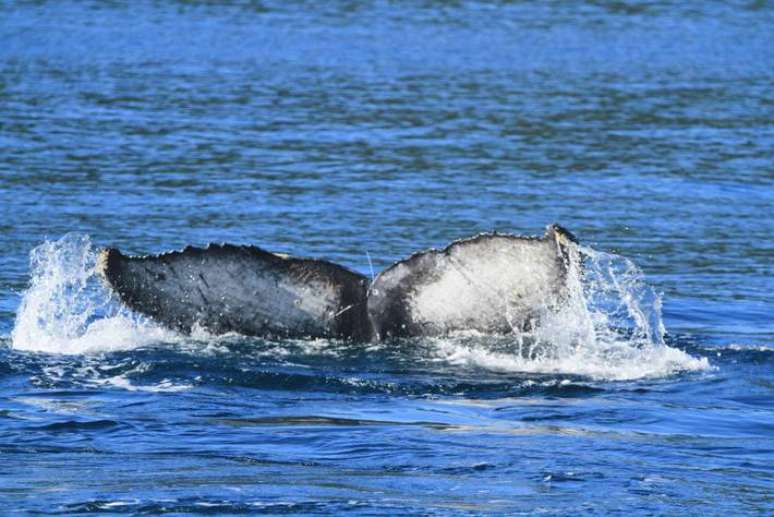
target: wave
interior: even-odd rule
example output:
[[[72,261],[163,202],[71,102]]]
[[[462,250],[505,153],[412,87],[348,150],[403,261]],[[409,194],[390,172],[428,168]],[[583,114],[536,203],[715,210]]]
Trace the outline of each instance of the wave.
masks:
[[[464,333],[444,338],[407,340],[364,345],[356,345],[333,340],[287,341],[252,340],[255,350],[263,360],[282,358],[288,362],[347,361],[355,356],[420,365],[429,372],[453,369],[461,374],[473,370],[510,374],[520,373],[577,375],[603,380],[628,380],[672,375],[680,372],[705,370],[711,367],[706,358],[693,356],[665,343],[660,298],[646,282],[640,268],[624,257],[583,247],[584,265],[569,274],[570,295],[568,301],[560,311],[553,313],[530,332],[496,337]],[[69,234],[56,241],[47,241],[32,250],[30,257],[31,280],[20,304],[11,337],[12,347],[17,350],[62,354],[91,354],[131,350],[161,344],[196,355],[229,351],[231,342],[245,343],[239,336],[212,336],[200,331],[191,336],[182,336],[128,310],[102,285],[95,270],[97,251],[87,235]]]

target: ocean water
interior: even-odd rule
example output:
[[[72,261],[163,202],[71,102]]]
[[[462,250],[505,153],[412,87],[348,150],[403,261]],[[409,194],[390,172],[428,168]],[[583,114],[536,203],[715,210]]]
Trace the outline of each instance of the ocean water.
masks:
[[[771,515],[774,503],[774,5],[765,1],[696,2],[660,1],[532,2],[424,1],[10,1],[0,2],[0,506],[2,514],[276,513],[381,515],[576,514]],[[577,234],[588,258],[569,309],[538,328],[531,345],[519,338],[472,335],[366,344],[322,340],[272,341],[237,336],[177,335],[123,308],[94,276],[95,253],[106,245],[141,254],[215,242],[256,244],[271,250],[327,258],[370,275],[413,252],[486,230],[539,235],[555,221]]]

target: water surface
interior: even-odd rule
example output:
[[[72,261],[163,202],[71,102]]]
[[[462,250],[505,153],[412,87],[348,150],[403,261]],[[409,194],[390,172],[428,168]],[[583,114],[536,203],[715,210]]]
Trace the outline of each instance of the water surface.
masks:
[[[473,2],[154,2],[7,2],[0,4],[0,428],[2,507],[21,513],[303,513],[412,514],[615,513],[766,514],[773,507],[774,265],[774,10],[769,2]],[[539,234],[553,221],[568,227],[588,246],[630,258],[642,271],[612,277],[652,286],[662,299],[665,341],[590,340],[581,351],[552,357],[518,356],[513,340],[468,337],[378,346],[172,335],[117,308],[91,274],[93,251],[104,245],[139,254],[222,240],[331,259],[368,274],[416,251],[484,230]],[[581,327],[575,319],[551,329],[556,343]],[[642,309],[658,320],[657,305]]]

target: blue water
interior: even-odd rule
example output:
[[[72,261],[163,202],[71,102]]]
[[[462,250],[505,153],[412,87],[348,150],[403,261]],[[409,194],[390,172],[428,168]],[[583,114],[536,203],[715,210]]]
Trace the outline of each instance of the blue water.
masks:
[[[66,1],[0,2],[0,505],[4,514],[166,513],[542,514],[772,514],[774,504],[774,5],[764,1],[434,2],[362,2],[196,1],[76,2]],[[519,351],[515,338],[460,337],[369,345],[326,341],[269,341],[232,336],[177,336],[121,308],[93,275],[94,252],[105,245],[140,254],[221,240],[333,260],[369,274],[415,251],[482,231],[539,234],[552,221],[570,228],[607,268],[588,270],[587,302],[606,295],[609,303],[544,329],[541,353]],[[610,309],[628,295],[639,302],[652,337],[638,340],[631,312]],[[592,318],[596,334],[578,339]]]

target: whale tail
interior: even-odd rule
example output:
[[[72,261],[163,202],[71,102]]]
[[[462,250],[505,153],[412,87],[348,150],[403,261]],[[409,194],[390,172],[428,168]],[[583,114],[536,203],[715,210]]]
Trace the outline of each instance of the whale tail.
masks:
[[[566,297],[568,269],[579,260],[577,241],[569,231],[552,224],[541,238],[489,233],[454,242],[443,249],[422,251],[383,270],[370,284],[365,276],[325,260],[278,255],[253,246],[216,245],[142,257],[130,257],[113,248],[101,251],[97,270],[127,306],[172,328],[188,333],[197,325],[215,334],[234,332],[256,336],[297,337],[328,337],[364,340],[414,336],[435,336],[468,330],[501,334],[526,330],[547,311],[556,309]]]
[[[258,247],[210,244],[207,248],[188,247],[181,251],[138,257],[126,256],[116,249],[101,250],[97,271],[127,306],[179,331],[190,332],[196,325],[215,334],[235,332],[247,335],[286,337],[335,337],[365,339],[367,332],[363,325],[365,321],[367,278],[331,262],[316,259],[292,257],[271,253]]]

